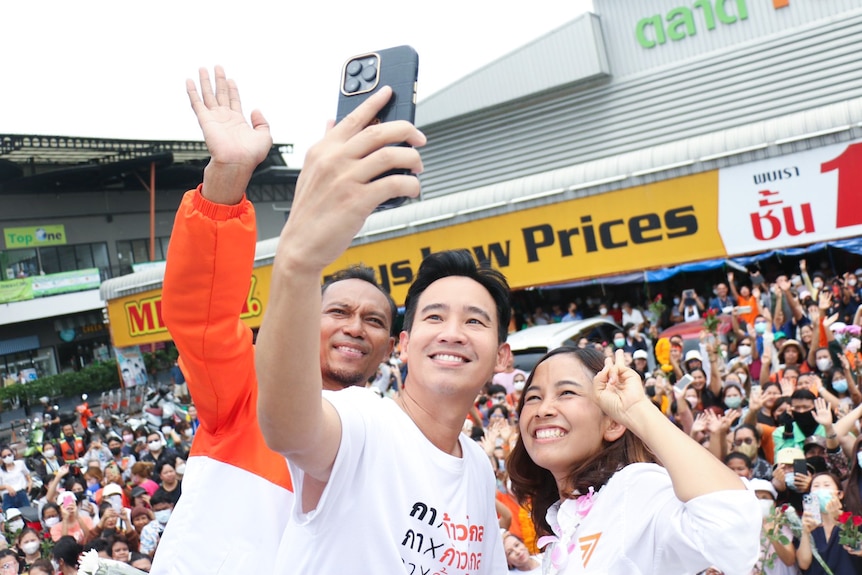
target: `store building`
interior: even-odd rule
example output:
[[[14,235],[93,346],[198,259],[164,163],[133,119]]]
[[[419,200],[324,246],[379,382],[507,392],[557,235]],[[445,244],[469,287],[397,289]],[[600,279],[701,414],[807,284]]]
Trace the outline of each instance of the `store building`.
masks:
[[[0,135],[0,196],[4,205],[0,213],[3,242],[0,252],[0,383],[6,384],[78,369],[95,360],[111,357],[111,339],[99,290],[102,282],[165,259],[174,216],[183,192],[199,183],[209,155],[203,142],[143,141],[28,135]],[[285,209],[292,197],[297,171],[286,168],[282,154],[287,146],[276,145],[256,173],[248,194],[262,205],[281,207],[282,211],[269,209],[261,219],[263,238],[277,234],[284,222]]]
[[[862,7],[855,0],[594,0],[595,13],[584,15],[426,98],[421,98],[416,120],[430,141],[424,149],[423,200],[371,216],[346,253],[331,269],[358,262],[373,266],[396,300],[401,302],[425,253],[465,247],[503,270],[514,289],[563,284],[612,275],[662,270],[691,262],[736,257],[781,248],[831,241],[862,254],[857,239],[862,229]],[[101,288],[108,305],[115,345],[134,345],[168,338],[159,314],[161,269],[107,281]],[[258,326],[268,294],[270,267],[277,239],[260,241],[245,317],[250,326]]]

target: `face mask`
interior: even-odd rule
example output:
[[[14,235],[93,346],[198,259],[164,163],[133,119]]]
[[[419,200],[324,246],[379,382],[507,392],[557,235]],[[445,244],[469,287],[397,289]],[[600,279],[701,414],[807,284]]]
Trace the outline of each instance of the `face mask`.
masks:
[[[191,438],[193,434],[193,430],[190,428],[188,428],[184,430],[184,436],[187,438]]]
[[[606,315],[607,313],[607,308],[601,308],[599,309],[600,315]]]
[[[11,522],[7,523],[7,529],[11,532],[19,531],[24,528],[24,523],[22,519],[16,519]]]
[[[747,375],[743,372],[739,372],[738,371],[737,376],[739,379],[741,384],[743,385],[746,383],[747,379]]]
[[[766,322],[756,322],[754,328],[755,326],[755,329],[756,333],[761,334],[765,333],[767,325]]]
[[[820,503],[820,508],[822,512],[827,512],[827,504],[832,500],[833,496],[832,492],[824,489],[818,489],[811,494],[816,495]]]
[[[813,434],[819,424],[817,422],[814,417],[813,411],[807,411],[809,412],[795,413],[794,412],[793,419],[803,433],[808,436]]]
[[[832,360],[829,358],[822,358],[816,360],[816,364],[819,371],[824,372],[832,368]]]
[[[132,443],[134,440],[134,436],[131,434],[124,434],[123,437],[124,442],[128,444]]]
[[[739,408],[742,402],[742,398],[739,396],[734,396],[730,397],[726,397],[724,401],[725,405],[730,409],[735,409]]]
[[[697,403],[697,399],[695,398],[687,397],[686,400],[689,404],[692,409],[696,408]]]
[[[514,389],[519,392],[524,390],[525,385],[525,381],[521,380],[519,381],[515,381],[513,385]]]
[[[823,286],[822,282],[820,281],[814,281],[812,285],[816,290],[820,290]]]
[[[734,451],[741,453],[753,460],[756,458],[757,452],[757,447],[753,444],[743,444],[739,446],[734,446]]]
[[[832,386],[835,392],[840,393],[845,393],[848,389],[848,385],[846,380],[832,380]]]
[[[676,297],[674,299],[673,297],[673,302],[675,305],[679,305],[680,301],[681,301],[680,298]]]
[[[117,456],[120,455],[121,451],[121,447],[114,447],[110,448],[110,451],[113,456]]]
[[[847,284],[852,287],[856,285],[857,281],[855,278],[851,278],[847,280]]]
[[[175,470],[178,475],[184,475],[185,469],[186,469],[186,465],[184,464],[180,464],[176,466]]]
[[[765,520],[772,512],[774,508],[774,502],[770,500],[758,500],[759,504],[760,504],[762,516]]]
[[[629,337],[633,338],[637,335],[637,331],[636,329],[632,329],[628,331],[628,333]]]
[[[10,455],[2,458],[2,460],[4,464],[12,464],[14,461],[14,456]]]
[[[751,346],[745,345],[740,345],[738,348],[738,352],[740,357],[747,357],[751,355]]]
[[[60,522],[60,518],[58,517],[51,517],[44,520],[46,527],[50,529],[52,527]]]
[[[785,483],[788,490],[796,491],[795,480],[795,472],[785,472]]]
[[[48,459],[54,459],[55,457],[55,451],[51,449],[50,449],[43,451],[44,456]]]
[[[148,443],[148,449],[153,452],[158,451],[161,447],[161,442],[160,440],[156,440]]]
[[[615,338],[613,343],[617,348],[621,348],[624,347],[625,343],[626,343],[624,338]]]
[[[33,541],[26,543],[22,544],[21,549],[25,554],[30,555],[34,554],[41,546],[39,541]]]
[[[171,431],[171,428],[167,426],[161,428],[161,430],[164,435],[168,435]]]
[[[154,512],[156,520],[162,525],[166,525],[171,515],[172,509],[165,509]]]

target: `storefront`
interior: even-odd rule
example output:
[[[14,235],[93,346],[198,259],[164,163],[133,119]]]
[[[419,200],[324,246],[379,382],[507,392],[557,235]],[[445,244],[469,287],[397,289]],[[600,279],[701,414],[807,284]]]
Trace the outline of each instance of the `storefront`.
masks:
[[[862,77],[857,51],[862,44],[862,10],[855,2],[836,0],[782,3],[720,0],[679,7],[675,1],[595,0],[596,13],[583,16],[419,103],[417,122],[430,139],[424,151],[423,201],[372,215],[347,252],[327,272],[357,262],[373,267],[382,283],[400,304],[425,253],[463,247],[505,272],[513,289],[560,285],[620,274],[659,270],[682,264],[857,237],[862,233]],[[106,282],[101,291],[108,304],[114,346],[126,346],[170,339],[160,317],[160,268]],[[244,320],[257,328],[268,297],[270,266],[276,240],[261,241]],[[505,83],[501,77],[523,69],[521,82]]]

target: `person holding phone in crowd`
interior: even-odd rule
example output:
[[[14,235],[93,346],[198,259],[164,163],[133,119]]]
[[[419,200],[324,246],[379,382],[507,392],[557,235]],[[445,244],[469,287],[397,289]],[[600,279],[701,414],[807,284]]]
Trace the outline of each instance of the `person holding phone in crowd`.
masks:
[[[318,329],[319,284],[323,270],[341,256],[375,207],[394,197],[417,197],[420,183],[413,175],[376,176],[397,169],[420,173],[423,167],[417,150],[390,144],[424,145],[426,137],[406,120],[370,125],[393,94],[386,85],[341,122],[329,128],[323,140],[310,149],[298,182],[292,213],[281,234],[273,267],[271,296],[258,338],[256,360],[260,388],[258,405],[261,428],[269,446],[287,457],[298,496],[276,565],[285,573],[404,572],[447,568],[473,574],[505,572],[506,566],[495,510],[493,473],[483,450],[460,431],[480,388],[505,366],[511,352],[505,342],[511,313],[508,286],[499,272],[477,265],[468,251],[441,252],[430,255],[422,263],[407,294],[404,328],[400,336],[401,357],[409,366],[403,392],[393,401],[356,387],[320,397],[319,338],[311,337]],[[377,329],[374,324],[356,321],[356,333]],[[335,306],[323,312],[337,316],[342,312]],[[344,352],[361,358],[364,349]],[[357,524],[370,536],[357,537]]]
[[[254,207],[244,194],[254,170],[273,146],[268,126],[259,111],[252,112],[250,124],[243,115],[237,87],[220,66],[215,68],[214,87],[206,69],[200,69],[200,92],[191,80],[187,84],[188,95],[212,157],[205,171],[202,186],[186,194],[177,213],[168,254],[163,294],[163,315],[180,353],[180,361],[194,405],[189,412],[196,433],[183,478],[183,492],[159,541],[152,573],[244,572],[248,570],[272,574],[277,548],[291,511],[293,488],[284,458],[267,447],[257,422],[257,384],[251,331],[240,321],[240,311],[247,298],[257,238]],[[350,300],[353,306],[319,316],[317,324],[320,339],[325,342],[317,366],[325,389],[337,390],[367,381],[395,344],[391,331],[396,310],[394,302],[375,282],[372,271],[353,266],[336,274],[323,288],[323,302],[329,306]],[[260,528],[236,530],[222,528],[223,508],[212,501],[222,496],[225,480],[238,493],[255,496],[232,508],[234,522]],[[373,337],[349,335],[358,317],[372,318],[382,326]],[[364,357],[344,359],[335,341],[362,348]],[[136,508],[132,513],[136,526],[146,510]]]
[[[674,425],[651,403],[636,372],[626,367],[622,351],[607,359],[593,350],[562,347],[545,354],[532,373],[519,403],[520,434],[507,462],[513,489],[522,503],[531,501],[533,522],[545,548],[544,573],[650,573],[659,574],[696,572],[713,565],[728,573],[748,573],[757,561],[761,518],[754,495],[733,472]]]

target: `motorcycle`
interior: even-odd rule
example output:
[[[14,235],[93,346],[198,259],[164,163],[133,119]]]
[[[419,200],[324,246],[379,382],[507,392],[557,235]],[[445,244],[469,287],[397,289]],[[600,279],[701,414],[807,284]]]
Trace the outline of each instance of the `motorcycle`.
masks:
[[[173,426],[183,419],[185,412],[183,406],[174,399],[172,390],[163,388],[152,391],[148,394],[143,404],[142,415],[144,420],[148,427],[157,430],[166,425]]]

